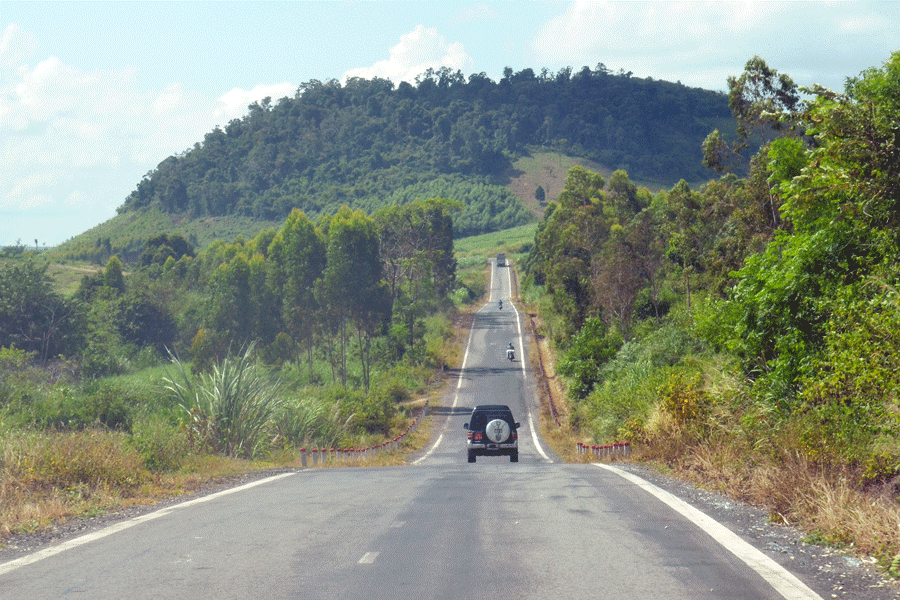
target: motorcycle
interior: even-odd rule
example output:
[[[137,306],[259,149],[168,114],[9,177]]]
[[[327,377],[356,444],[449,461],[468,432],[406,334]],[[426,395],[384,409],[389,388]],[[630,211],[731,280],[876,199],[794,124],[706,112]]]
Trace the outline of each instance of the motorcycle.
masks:
[[[515,360],[514,350],[512,348],[508,348],[506,351],[507,359],[511,362]]]
[[[503,303],[501,299],[498,304],[499,308],[499,310],[502,310],[503,306]]]

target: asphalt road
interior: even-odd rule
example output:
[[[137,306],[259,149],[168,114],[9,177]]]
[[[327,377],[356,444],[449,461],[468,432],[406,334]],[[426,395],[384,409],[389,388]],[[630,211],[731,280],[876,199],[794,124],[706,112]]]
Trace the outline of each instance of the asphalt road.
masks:
[[[509,295],[508,269],[495,267],[491,301],[478,313],[468,343],[463,368],[444,408],[438,408],[434,442],[406,467],[311,469],[279,475],[131,519],[0,565],[0,599],[88,598],[92,599],[153,598],[193,599],[298,598],[319,600],[460,598],[721,599],[813,599],[822,597],[790,573],[704,514],[626,471],[599,465],[559,463],[536,433],[537,410],[520,328],[521,317],[508,301],[500,311],[496,301]],[[509,404],[520,423],[520,463],[510,463],[508,457],[479,457],[476,464],[466,463],[463,425],[473,404]],[[517,361],[506,361],[504,351],[511,340],[516,348]]]

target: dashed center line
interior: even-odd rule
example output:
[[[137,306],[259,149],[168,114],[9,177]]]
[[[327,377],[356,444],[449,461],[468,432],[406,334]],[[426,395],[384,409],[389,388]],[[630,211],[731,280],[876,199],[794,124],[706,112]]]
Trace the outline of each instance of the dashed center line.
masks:
[[[358,562],[358,564],[373,564],[380,552],[366,552]]]

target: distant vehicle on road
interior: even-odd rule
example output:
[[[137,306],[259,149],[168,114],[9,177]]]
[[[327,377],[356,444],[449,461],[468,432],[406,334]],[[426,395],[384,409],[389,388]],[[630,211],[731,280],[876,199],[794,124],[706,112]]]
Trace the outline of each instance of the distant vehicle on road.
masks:
[[[479,405],[474,408],[469,421],[464,426],[467,431],[467,454],[469,463],[475,463],[477,456],[501,456],[508,455],[511,462],[518,462],[518,438],[517,429],[521,426],[514,419],[510,408],[506,405]]]
[[[499,253],[497,256],[496,263],[498,267],[506,266],[506,258],[505,253]]]

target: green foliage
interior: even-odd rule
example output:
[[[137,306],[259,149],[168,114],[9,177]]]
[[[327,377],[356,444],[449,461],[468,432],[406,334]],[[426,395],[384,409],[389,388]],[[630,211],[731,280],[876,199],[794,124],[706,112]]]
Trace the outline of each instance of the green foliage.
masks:
[[[276,416],[273,427],[277,443],[301,447],[305,446],[333,448],[339,446],[348,429],[349,419],[343,417],[339,403],[330,404],[313,396],[286,400]]]
[[[814,459],[862,465],[867,480],[883,480],[900,473],[900,343],[900,297],[894,284],[888,284],[874,276],[865,283],[841,289],[834,303],[832,313],[824,328],[824,349],[814,357],[800,383],[799,431],[804,451]]]
[[[622,338],[611,331],[597,318],[589,318],[571,340],[569,347],[559,365],[559,372],[571,378],[570,392],[577,399],[582,399],[588,395],[595,385],[601,381],[601,371],[603,364],[615,356],[622,344]]]
[[[579,406],[573,417],[575,426],[586,426],[596,440],[605,442],[640,436],[654,411],[657,401],[657,392],[667,379],[666,370],[653,367],[649,361],[641,361],[626,364],[617,369],[616,377],[605,378]]]
[[[180,234],[173,234],[161,233],[148,239],[144,246],[144,250],[140,258],[140,263],[145,266],[152,264],[163,264],[170,258],[176,261],[180,260],[184,256],[195,257],[195,252],[193,246]]]
[[[324,389],[323,396],[330,406],[336,406],[341,415],[347,415],[348,432],[354,434],[377,433],[385,436],[390,430],[392,420],[396,414],[396,406],[389,394],[366,393],[361,390],[353,390],[338,386],[330,386]]]
[[[155,414],[151,413],[138,418],[133,424],[130,444],[140,455],[144,467],[153,472],[171,472],[176,471],[182,467],[191,450],[187,430],[171,420],[167,415]]]
[[[12,418],[24,427],[34,427],[45,429],[77,431],[92,427],[101,426],[126,432],[130,430],[134,411],[137,405],[135,397],[128,389],[102,380],[89,382],[82,386],[58,384],[40,392],[19,396],[16,402],[10,404],[9,411]]]
[[[84,317],[79,302],[63,297],[52,289],[51,281],[46,274],[48,264],[39,265],[30,259],[0,266],[0,348],[14,345],[20,349],[36,353],[41,362],[58,355],[72,353],[80,342],[84,324]]]
[[[164,379],[165,387],[182,408],[184,423],[194,447],[208,447],[229,456],[252,457],[262,447],[271,428],[272,420],[281,403],[279,383],[252,360],[252,344],[241,356],[229,355],[214,366],[212,372],[195,377],[191,376],[181,361],[173,357],[174,373]]]
[[[218,217],[236,215],[271,220],[285,218],[294,206],[313,216],[332,213],[345,204],[371,212],[416,187],[441,180],[460,186],[459,191],[429,189],[409,199],[441,196],[464,202],[467,207],[458,222],[457,233],[484,231],[522,223],[528,217],[512,196],[501,188],[512,156],[524,154],[529,146],[557,149],[612,165],[628,164],[635,174],[673,181],[682,176],[694,181],[708,176],[696,159],[702,131],[720,123],[728,114],[724,95],[671,83],[614,74],[599,66],[572,74],[572,69],[536,76],[530,68],[497,83],[480,74],[467,79],[447,69],[426,72],[415,87],[379,79],[303,83],[295,97],[251,104],[247,115],[209,133],[187,153],[167,158],[136,186],[119,211],[123,214],[154,207],[170,214]]]
[[[661,408],[673,418],[677,424],[686,424],[696,422],[705,418],[709,410],[710,400],[707,393],[703,390],[703,383],[698,373],[689,378],[683,372],[675,371],[669,377],[667,381],[659,391],[659,395]]]

